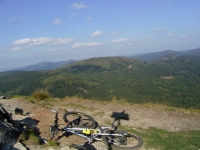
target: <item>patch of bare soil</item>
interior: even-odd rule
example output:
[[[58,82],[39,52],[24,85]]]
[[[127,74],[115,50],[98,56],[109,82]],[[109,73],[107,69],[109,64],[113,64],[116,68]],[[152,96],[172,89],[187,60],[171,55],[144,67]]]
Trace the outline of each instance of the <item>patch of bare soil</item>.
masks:
[[[200,130],[200,114],[198,113],[188,111],[179,109],[165,107],[163,106],[124,104],[117,102],[106,103],[100,102],[96,102],[88,100],[79,100],[75,99],[67,100],[56,100],[48,102],[44,102],[40,104],[32,103],[28,100],[20,98],[13,99],[1,100],[0,101],[3,105],[8,105],[17,107],[23,109],[23,110],[32,114],[31,118],[38,120],[37,128],[39,128],[42,137],[49,139],[49,126],[53,125],[54,119],[54,113],[50,112],[51,109],[58,110],[59,112],[59,125],[64,126],[65,124],[62,118],[65,111],[69,111],[74,110],[83,112],[93,117],[97,121],[99,125],[111,125],[113,118],[110,117],[113,112],[120,112],[124,111],[129,114],[129,121],[121,121],[122,125],[131,127],[136,129],[139,128],[143,128],[154,127],[171,131],[181,131],[196,130]],[[65,135],[58,140],[61,146],[69,145],[72,143],[83,144],[84,140],[81,138],[74,135],[73,136],[69,135]]]

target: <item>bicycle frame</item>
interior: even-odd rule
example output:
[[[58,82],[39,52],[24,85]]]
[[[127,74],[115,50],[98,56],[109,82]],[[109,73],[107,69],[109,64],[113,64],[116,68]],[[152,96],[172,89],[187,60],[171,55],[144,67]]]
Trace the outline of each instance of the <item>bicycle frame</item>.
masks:
[[[51,126],[50,129],[51,133],[52,131],[51,139],[53,138],[55,134],[56,134],[60,131],[63,132],[61,131],[69,132],[76,135],[81,137],[85,139],[90,143],[94,141],[94,140],[101,141],[101,136],[105,135],[106,136],[110,135],[115,136],[124,136],[121,134],[114,134],[104,133],[109,130],[111,131],[116,129],[113,128],[113,126],[104,126],[100,127],[97,129],[83,128],[79,128],[69,127],[70,122],[67,123],[66,127],[62,128],[59,128],[58,121],[58,111],[52,110],[51,111],[57,114],[55,116],[54,126]],[[115,119],[114,122],[111,124],[114,125]]]

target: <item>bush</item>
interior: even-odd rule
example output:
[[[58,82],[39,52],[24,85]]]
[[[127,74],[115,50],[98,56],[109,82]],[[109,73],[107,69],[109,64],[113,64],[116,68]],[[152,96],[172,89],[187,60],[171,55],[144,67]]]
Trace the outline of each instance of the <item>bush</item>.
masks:
[[[34,99],[39,100],[46,100],[46,99],[50,98],[50,96],[49,92],[46,91],[42,89],[43,90],[36,90],[32,95]]]
[[[58,146],[58,143],[56,141],[52,140],[51,140],[49,141],[48,142],[48,146]]]
[[[24,143],[26,141],[32,141],[32,144],[33,142],[37,144],[41,144],[41,142],[42,142],[40,137],[39,136],[40,133],[39,132],[37,128],[27,128],[26,131],[21,134],[18,140],[20,140],[18,141]]]

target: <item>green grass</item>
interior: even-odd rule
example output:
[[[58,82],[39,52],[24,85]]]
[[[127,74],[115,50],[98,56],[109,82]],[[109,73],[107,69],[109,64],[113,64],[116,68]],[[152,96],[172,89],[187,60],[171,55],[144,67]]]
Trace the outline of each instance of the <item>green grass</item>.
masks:
[[[102,111],[98,111],[100,112],[97,112],[91,115],[94,117],[97,116],[103,117],[105,114],[106,113]]]
[[[51,140],[49,141],[48,142],[48,146],[58,146],[58,143],[56,141],[52,140]]]
[[[122,129],[126,129],[133,133],[137,134],[138,135],[143,139],[144,145],[147,150],[149,149],[164,150],[199,150],[200,148],[200,131],[194,131],[176,132],[172,132],[164,130],[151,127],[147,129],[142,129],[136,130],[138,131],[125,127],[121,127]]]
[[[41,143],[41,141],[40,137],[32,133],[29,135],[29,139],[31,140],[35,140],[34,141],[39,144]]]
[[[35,128],[27,128],[26,131],[21,134],[18,140],[23,143],[25,141],[30,141],[31,140],[38,144],[41,144],[41,138],[39,136],[39,130],[38,130]]]

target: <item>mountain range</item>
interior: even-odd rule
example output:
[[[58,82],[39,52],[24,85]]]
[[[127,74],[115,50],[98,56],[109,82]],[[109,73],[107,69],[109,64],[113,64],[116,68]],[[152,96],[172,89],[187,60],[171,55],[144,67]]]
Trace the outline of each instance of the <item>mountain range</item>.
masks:
[[[22,67],[14,69],[12,70],[21,71],[33,71],[48,70],[54,70],[61,67],[66,66],[74,62],[76,62],[76,60],[71,59],[67,61],[52,62],[46,61],[44,61],[34,65],[29,65],[25,67]]]
[[[132,56],[125,56],[127,57],[136,59],[141,61],[148,62],[152,62],[157,60],[162,59],[167,56],[195,56],[200,55],[200,47],[198,48],[185,51],[181,51],[167,50],[159,52],[156,52],[144,54]],[[79,60],[74,60],[73,59],[66,61],[52,62],[48,61],[44,61],[34,65],[29,65],[25,67],[22,67],[10,70],[11,71],[33,71],[50,70],[54,70],[64,66],[66,66],[70,64],[78,61]]]
[[[0,73],[0,94],[9,97],[20,95],[25,96],[31,96],[35,91],[42,90],[48,91],[52,97],[59,98],[72,97],[103,101],[116,100],[133,103],[150,103],[163,104],[176,107],[200,109],[199,96],[200,98],[200,70],[199,66],[200,62],[200,48],[187,51],[177,52],[169,50],[153,54],[143,55],[143,58],[148,58],[147,62],[141,61],[142,55],[140,60],[132,57],[96,57],[74,62],[72,63],[53,70],[39,71],[8,71]]]
[[[200,47],[198,48],[185,51],[179,51],[167,50],[159,52],[150,53],[141,55],[133,56],[131,57],[145,62],[149,62],[161,59],[166,56],[177,56],[175,57],[180,56],[196,56],[200,55]]]

